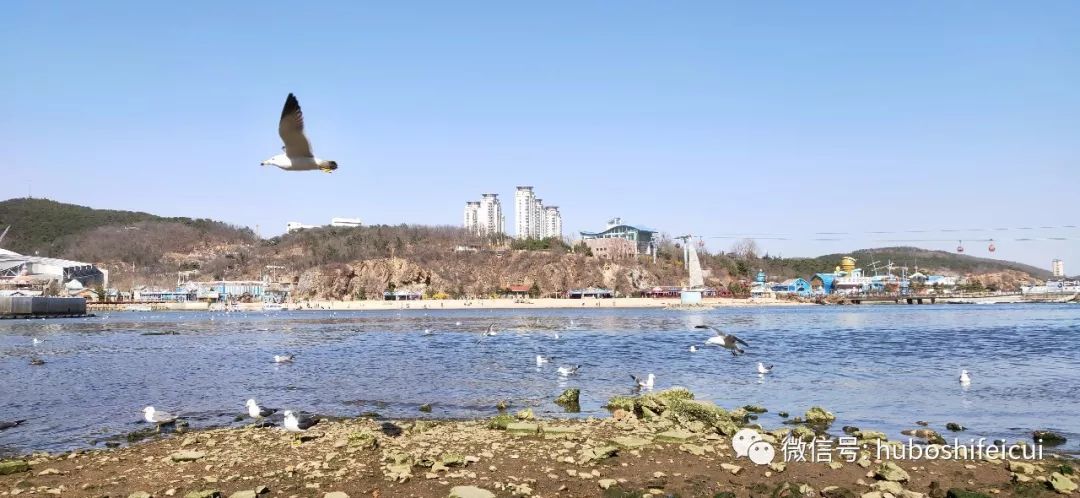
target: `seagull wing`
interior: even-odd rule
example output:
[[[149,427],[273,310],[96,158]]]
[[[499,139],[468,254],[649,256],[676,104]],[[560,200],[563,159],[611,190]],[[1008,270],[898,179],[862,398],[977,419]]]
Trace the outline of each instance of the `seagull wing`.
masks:
[[[745,346],[749,346],[750,345],[741,339],[733,335],[729,335],[732,339],[734,341]]]
[[[304,133],[304,123],[301,108],[295,96],[291,92],[287,98],[283,108],[279,124],[279,134],[285,145],[286,155],[290,157],[313,157],[310,144]]]
[[[302,417],[298,419],[298,427],[302,430],[306,430],[315,425],[321,420],[317,418]]]
[[[698,325],[694,328],[701,329],[708,329],[712,330],[715,334],[719,336],[723,336],[724,334],[717,328],[713,326],[707,325]]]
[[[268,408],[264,408],[262,406],[259,410],[259,415],[262,417],[268,417],[278,411],[277,409]]]

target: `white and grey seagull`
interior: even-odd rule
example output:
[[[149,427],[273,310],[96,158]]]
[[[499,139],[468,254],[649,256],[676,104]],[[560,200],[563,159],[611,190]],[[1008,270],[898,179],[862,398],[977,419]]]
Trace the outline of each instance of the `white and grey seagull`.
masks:
[[[156,410],[153,406],[148,406],[143,409],[144,420],[150,423],[154,423],[160,426],[174,423],[179,418],[171,413]]]
[[[273,358],[274,363],[292,363],[295,357],[295,354],[287,354],[285,355],[274,355]]]
[[[757,362],[757,371],[759,375],[767,374],[771,372],[774,366],[772,365],[765,366],[762,362]]]
[[[249,416],[253,418],[266,418],[278,411],[275,409],[265,408],[258,405],[255,399],[247,399],[246,406]]]
[[[551,359],[555,359],[555,357],[547,357],[540,355],[536,355],[535,360],[538,367],[548,363]]]
[[[319,419],[307,417],[298,417],[295,413],[290,410],[283,411],[284,419],[284,428],[290,432],[303,432],[315,425],[319,422]]]
[[[581,366],[582,365],[576,365],[572,366],[560,366],[557,371],[562,376],[567,376],[576,375]]]
[[[960,374],[959,379],[960,384],[966,386],[971,384],[971,378],[968,371],[966,369],[962,369]]]
[[[279,135],[284,143],[283,149],[284,153],[276,155],[262,162],[262,166],[276,166],[284,170],[293,171],[320,170],[329,173],[339,168],[336,161],[321,159],[314,156],[309,142],[304,133],[304,123],[302,111],[296,97],[290,92],[284,105],[279,123]]]
[[[705,343],[718,345],[727,349],[735,356],[746,352],[739,348],[738,344],[749,346],[746,342],[731,334],[726,334],[715,327],[707,325],[698,325],[694,328],[703,329],[710,329],[714,331],[716,335],[708,339]]]
[[[637,389],[642,389],[651,390],[653,389],[655,377],[653,373],[649,373],[646,379],[643,379],[631,374],[631,378],[634,380],[637,385]]]

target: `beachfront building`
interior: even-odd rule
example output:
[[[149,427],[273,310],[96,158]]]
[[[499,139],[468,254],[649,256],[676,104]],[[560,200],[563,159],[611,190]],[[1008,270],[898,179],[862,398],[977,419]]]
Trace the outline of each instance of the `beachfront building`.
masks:
[[[842,294],[857,294],[869,292],[872,288],[873,279],[863,275],[862,269],[855,267],[856,259],[846,255],[841,260],[840,265],[836,267],[833,273],[817,273],[810,280],[812,294],[821,295],[837,293]]]
[[[614,291],[610,289],[596,288],[589,287],[591,288],[579,289],[573,289],[567,292],[567,297],[571,299],[594,298],[614,298]]]
[[[1058,259],[1054,259],[1052,262],[1052,277],[1065,277],[1064,264],[1062,260]]]
[[[607,228],[601,232],[580,232],[583,241],[588,245],[590,240],[603,239],[624,239],[633,243],[634,249],[634,256],[641,254],[653,254],[655,250],[654,240],[655,230],[642,227],[629,225],[622,222],[621,218],[616,217],[608,221]]]
[[[802,278],[797,278],[793,279],[787,279],[782,282],[771,284],[771,290],[777,295],[797,295],[803,297],[809,297],[812,291],[810,283]]]
[[[63,285],[75,280],[79,282],[80,288],[107,287],[108,283],[108,271],[98,268],[95,264],[55,258],[22,255],[8,250],[0,249],[0,286],[8,288],[18,288],[41,287],[53,282]]]

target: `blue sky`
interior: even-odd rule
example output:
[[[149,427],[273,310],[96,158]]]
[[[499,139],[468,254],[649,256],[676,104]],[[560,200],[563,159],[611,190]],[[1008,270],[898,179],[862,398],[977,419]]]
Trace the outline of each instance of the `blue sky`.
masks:
[[[790,240],[760,240],[769,252],[794,257],[885,245],[881,231],[1080,225],[1080,39],[1078,2],[567,2],[195,2],[17,2],[6,3],[0,45],[6,112],[0,115],[0,142],[5,158],[0,198],[32,195],[99,207],[221,219],[276,235],[290,219],[317,224],[336,216],[358,216],[368,223],[460,224],[464,202],[489,191],[502,195],[510,230],[514,186],[533,185],[545,202],[561,206],[567,233],[600,228],[612,216],[665,231],[706,235],[781,234]],[[894,238],[941,239],[915,245],[952,250],[960,239],[997,238],[997,256],[1047,267],[1051,258],[1063,258],[1070,273],[1080,268],[1080,228],[1024,231],[911,233]],[[292,173],[258,166],[280,148],[275,125],[288,92],[299,97],[316,155],[339,161],[336,173]],[[1042,236],[1071,237],[1073,241],[1009,241]],[[967,243],[969,254],[987,255],[985,243]],[[731,240],[707,239],[712,248],[727,248]]]

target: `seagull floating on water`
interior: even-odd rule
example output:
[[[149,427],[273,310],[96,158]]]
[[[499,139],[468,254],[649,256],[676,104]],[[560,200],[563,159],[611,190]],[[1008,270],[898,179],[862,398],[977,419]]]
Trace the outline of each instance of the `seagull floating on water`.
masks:
[[[302,111],[295,96],[290,92],[284,105],[279,123],[279,135],[284,143],[283,154],[276,155],[262,162],[262,166],[276,166],[284,170],[295,171],[314,170],[319,169],[325,172],[330,173],[338,168],[336,161],[320,159],[314,156],[309,142],[304,133],[304,123]]]
[[[174,423],[178,417],[169,413],[155,410],[154,406],[148,406],[143,409],[144,419],[148,422],[163,425]]]
[[[427,336],[428,335],[433,335],[434,332],[429,328],[425,328],[422,334],[423,335]]]
[[[540,355],[536,355],[536,365],[539,366],[549,363],[550,360],[556,358],[554,357],[547,357]]]
[[[689,348],[689,352],[697,352],[698,350],[697,346],[695,345],[691,345]]]
[[[319,422],[320,419],[308,417],[299,417],[290,410],[283,411],[284,419],[284,426],[287,431],[294,432],[303,432],[315,425]]]
[[[694,328],[703,329],[710,329],[714,331],[716,335],[710,338],[705,342],[708,344],[715,344],[730,350],[733,356],[746,353],[745,352],[736,345],[741,344],[745,346],[750,346],[746,342],[731,334],[725,334],[715,327],[707,325],[698,325]]]
[[[567,376],[576,375],[581,365],[576,365],[572,366],[560,366],[558,369],[558,373],[563,376]]]
[[[6,430],[17,426],[25,422],[25,420],[16,420],[14,421],[0,421],[0,431]]]
[[[273,359],[275,363],[292,363],[294,359],[295,355],[293,354],[289,354],[285,355],[274,355]]]
[[[636,376],[631,374],[631,378],[636,382],[638,389],[643,389],[649,390],[653,389],[655,377],[653,373],[649,373],[646,379],[642,379]]]
[[[757,372],[762,375],[770,373],[773,369],[774,365],[765,366],[762,362],[757,362]]]
[[[258,405],[255,399],[247,399],[246,406],[249,416],[253,418],[265,418],[277,412],[277,409],[263,408]]]
[[[960,384],[965,385],[969,385],[971,382],[971,378],[968,371],[966,369],[962,369],[960,374],[959,379]]]
[[[41,339],[35,337],[32,341],[33,344],[36,345],[42,344],[44,341]]]
[[[30,360],[29,364],[33,366],[40,366],[45,364],[46,362],[40,358],[35,357]]]

